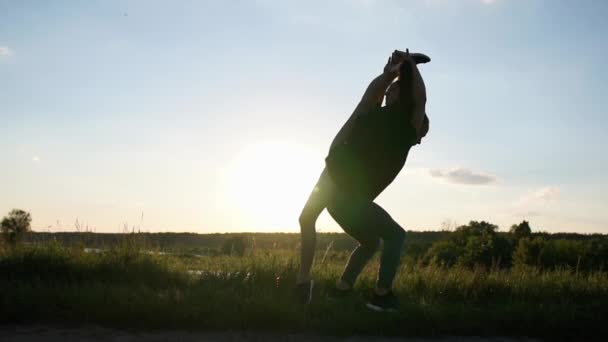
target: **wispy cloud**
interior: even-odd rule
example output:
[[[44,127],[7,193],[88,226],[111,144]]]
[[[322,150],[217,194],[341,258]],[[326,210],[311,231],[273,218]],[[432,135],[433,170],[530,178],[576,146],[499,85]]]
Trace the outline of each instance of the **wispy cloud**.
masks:
[[[538,217],[542,215],[542,213],[538,211],[533,210],[529,210],[527,211],[516,211],[512,213],[512,216],[520,218],[525,218],[523,219],[534,217]]]
[[[543,216],[552,203],[557,201],[561,195],[561,189],[556,186],[546,186],[544,187],[529,191],[518,198],[511,203],[509,211],[513,217],[514,216],[524,218],[536,217]]]
[[[367,7],[378,4],[376,0],[356,0],[358,1],[354,1],[354,3],[359,5],[362,6],[363,6]]]
[[[473,185],[484,185],[492,183],[497,180],[496,176],[480,172],[478,172],[465,168],[456,168],[448,170],[432,169],[428,171],[431,177],[447,181],[447,182],[456,184]]]
[[[518,203],[523,204],[542,204],[548,202],[557,200],[560,196],[561,191],[559,187],[555,186],[547,186],[542,188],[532,191],[522,196],[518,201]]]
[[[0,57],[10,57],[14,55],[15,54],[14,50],[6,46],[0,46]]]
[[[449,3],[451,1],[445,0],[424,0],[424,3],[427,5],[444,5]],[[491,5],[496,3],[498,1],[496,0],[476,0],[477,2],[482,4],[485,5]],[[456,3],[458,2],[453,2]]]

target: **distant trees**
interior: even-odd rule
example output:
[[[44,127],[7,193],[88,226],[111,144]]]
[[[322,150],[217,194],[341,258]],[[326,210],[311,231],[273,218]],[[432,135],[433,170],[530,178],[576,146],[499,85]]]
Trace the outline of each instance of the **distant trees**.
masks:
[[[527,221],[512,225],[508,231],[498,231],[497,225],[484,221],[472,221],[467,224],[441,231],[407,231],[402,256],[405,262],[451,266],[456,265],[468,267],[499,267],[503,268],[525,266],[537,267],[542,269],[567,268],[583,271],[607,270],[608,262],[608,234],[590,234],[534,232]],[[30,214],[22,210],[14,209],[1,222],[1,234],[4,240],[13,245],[25,239],[25,243],[38,243],[57,240],[64,245],[79,246],[86,237],[88,248],[105,248],[123,243],[126,238],[136,241],[143,240],[148,246],[154,246],[168,253],[207,255],[229,255],[240,256],[247,255],[249,251],[263,251],[269,249],[299,251],[298,243],[301,236],[297,233],[227,233],[223,234],[167,233],[138,233],[134,236],[122,234],[95,234],[94,239],[89,238],[82,232],[41,232],[26,234],[30,229]],[[328,244],[332,244],[331,253],[349,253],[357,245],[357,241],[344,233],[325,233],[317,235],[317,251],[325,251]]]
[[[517,266],[531,266],[545,269],[565,267],[578,270],[601,270],[608,266],[608,239],[604,236],[592,236],[587,239],[581,239],[565,238],[558,235],[556,237],[545,233],[533,233],[527,220],[510,227],[509,233],[497,233],[497,226],[484,221],[472,221],[466,225],[458,227],[448,238],[434,242],[424,255],[423,261],[427,263],[435,263],[447,266],[458,265],[471,267],[481,265],[487,267],[497,266],[504,267]]]
[[[14,246],[23,240],[25,234],[31,230],[30,224],[31,222],[31,215],[27,212],[23,210],[19,209],[14,209],[9,212],[8,216],[4,217],[1,222],[0,225],[2,233],[4,239],[9,245]]]
[[[514,265],[519,266],[527,265],[542,268],[566,267],[578,270],[593,270],[604,269],[608,264],[608,242],[604,239],[593,239],[585,241],[561,239],[548,239],[544,237],[538,236],[537,237],[523,238],[519,240],[518,244],[513,253]]]
[[[239,235],[235,236],[229,238],[224,241],[221,248],[222,254],[242,256],[244,255],[247,248],[247,242],[244,236]]]

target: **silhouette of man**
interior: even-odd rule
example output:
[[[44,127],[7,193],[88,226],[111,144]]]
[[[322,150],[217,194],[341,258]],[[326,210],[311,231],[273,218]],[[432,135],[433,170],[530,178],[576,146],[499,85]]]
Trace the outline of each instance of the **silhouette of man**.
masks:
[[[431,61],[426,55],[395,50],[385,66],[383,72],[370,83],[357,107],[333,140],[326,160],[326,166],[305,205],[299,218],[301,230],[301,262],[297,285],[305,302],[309,302],[312,295],[313,282],[310,276],[316,241],[315,222],[325,208],[346,233],[356,239],[359,243],[350,256],[346,266],[333,291],[334,296],[342,296],[350,292],[359,274],[378,248],[381,239],[383,243],[380,267],[373,296],[367,304],[369,308],[379,311],[397,311],[398,302],[392,291],[392,283],[398,267],[405,231],[387,212],[374,202],[375,198],[393,181],[404,165],[410,148],[419,143],[429,130],[429,121],[425,111],[426,89],[416,64]],[[381,106],[384,97],[386,106]]]

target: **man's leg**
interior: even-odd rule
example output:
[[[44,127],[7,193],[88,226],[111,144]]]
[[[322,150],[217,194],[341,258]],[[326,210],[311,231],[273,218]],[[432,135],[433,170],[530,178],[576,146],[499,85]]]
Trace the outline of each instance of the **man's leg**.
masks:
[[[341,226],[344,231],[359,242],[359,246],[354,249],[350,256],[343,272],[337,283],[338,288],[342,290],[348,290],[353,286],[357,278],[363,269],[378,249],[380,241],[380,237],[367,225],[369,220],[365,212],[369,204],[369,200],[364,199],[354,194],[336,191],[329,202],[327,209],[334,220]]]
[[[405,231],[398,223],[394,221],[386,211],[373,202],[378,216],[383,224],[380,226],[379,233],[383,241],[383,246],[376,287],[376,293],[380,295],[384,295],[391,291],[393,281],[400,263],[401,253],[405,237]]]
[[[360,245],[353,252],[350,257],[341,279],[352,286],[359,274],[378,248],[379,239],[382,238],[384,245],[381,257],[381,263],[378,275],[376,292],[381,295],[385,294],[390,291],[399,264],[401,251],[404,239],[404,231],[383,208],[372,201],[355,195],[337,192],[328,205],[329,213],[347,233],[359,241]]]
[[[322,212],[326,207],[329,199],[332,195],[334,190],[334,185],[325,168],[321,174],[310,195],[299,217],[299,222],[301,226],[315,226],[316,221]]]
[[[320,177],[308,199],[300,215],[299,219],[301,234],[301,239],[300,272],[297,279],[298,284],[310,282],[310,271],[314,257],[316,241],[316,231],[315,227],[316,221],[323,210],[326,206],[329,198],[333,193],[334,189],[334,185],[325,169],[324,169]]]
[[[359,240],[359,245],[354,249],[349,258],[346,266],[338,282],[338,287],[342,290],[347,290],[352,288],[358,276],[362,271],[365,266],[373,256],[377,250],[380,242],[379,237],[368,241],[363,241]]]

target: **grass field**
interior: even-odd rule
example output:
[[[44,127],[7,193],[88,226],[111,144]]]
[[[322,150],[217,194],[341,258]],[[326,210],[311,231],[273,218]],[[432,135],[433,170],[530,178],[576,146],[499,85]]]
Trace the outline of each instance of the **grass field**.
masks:
[[[378,259],[374,260],[365,270],[352,297],[339,302],[331,301],[324,293],[340,273],[348,254],[343,252],[317,256],[314,272],[317,282],[313,302],[307,306],[298,304],[292,291],[298,264],[296,251],[266,249],[250,251],[244,256],[203,256],[151,253],[127,244],[97,253],[86,253],[83,248],[65,247],[55,242],[0,250],[0,321],[21,324],[40,323],[72,325],[95,324],[117,328],[228,330],[299,332],[336,335],[455,336],[525,336],[555,339],[608,336],[608,274],[604,272],[579,273],[571,269],[540,271],[534,268],[494,269],[424,266],[404,260],[395,282],[396,291],[404,308],[400,314],[381,314],[365,310],[362,299],[373,286]]]

